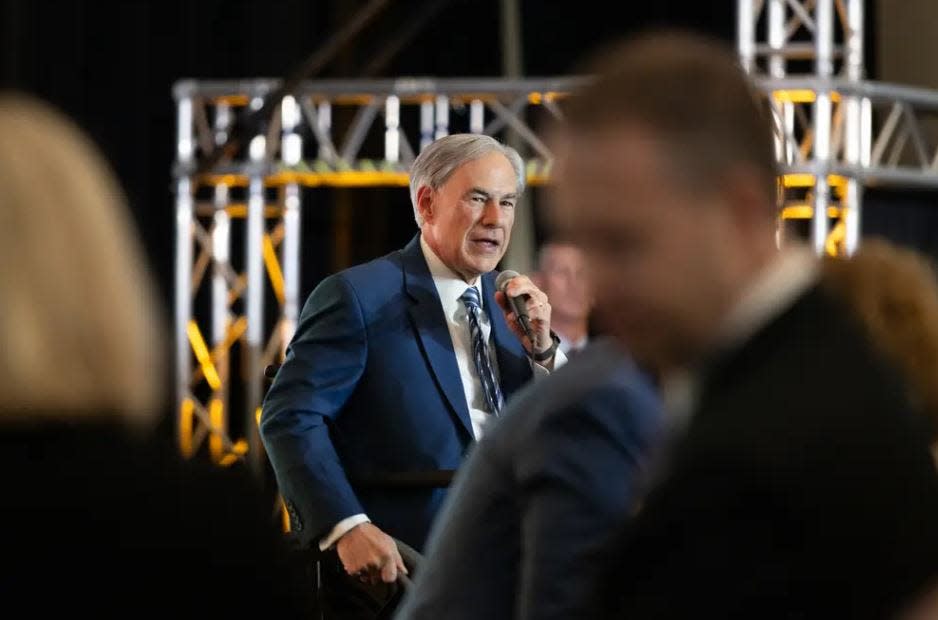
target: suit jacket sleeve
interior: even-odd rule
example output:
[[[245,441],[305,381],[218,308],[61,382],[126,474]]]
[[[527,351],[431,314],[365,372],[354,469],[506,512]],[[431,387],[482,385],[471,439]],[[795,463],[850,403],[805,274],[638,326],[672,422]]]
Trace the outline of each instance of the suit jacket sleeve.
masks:
[[[651,391],[634,386],[625,403],[621,391],[601,390],[549,420],[550,427],[538,432],[538,445],[524,451],[517,473],[521,494],[521,557],[516,614],[518,619],[553,618],[596,618],[591,607],[596,579],[607,562],[614,536],[627,520],[635,502],[636,488],[648,449],[657,431],[657,400]]]
[[[339,416],[363,374],[367,355],[366,325],[360,304],[352,286],[340,274],[326,279],[311,294],[302,312],[296,334],[288,349],[285,361],[266,396],[260,430],[282,494],[290,513],[292,530],[303,545],[318,539],[344,518],[365,512],[350,484],[331,439],[328,423]]]

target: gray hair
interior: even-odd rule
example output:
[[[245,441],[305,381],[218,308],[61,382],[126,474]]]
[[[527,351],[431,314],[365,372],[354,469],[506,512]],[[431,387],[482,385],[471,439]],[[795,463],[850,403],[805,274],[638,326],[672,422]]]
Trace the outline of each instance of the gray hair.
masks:
[[[420,187],[427,186],[435,190],[440,188],[459,167],[468,162],[484,156],[491,152],[499,152],[506,157],[514,169],[517,179],[517,191],[520,195],[525,189],[525,173],[523,160],[516,150],[487,135],[475,134],[454,134],[437,139],[425,148],[414,161],[410,174],[410,194],[418,227],[422,227],[423,221],[417,206],[417,194]]]

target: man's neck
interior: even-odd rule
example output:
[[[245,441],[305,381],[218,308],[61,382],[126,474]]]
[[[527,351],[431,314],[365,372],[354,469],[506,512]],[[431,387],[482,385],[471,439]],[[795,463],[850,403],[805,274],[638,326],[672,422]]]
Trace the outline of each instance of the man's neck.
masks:
[[[746,339],[788,305],[817,279],[817,259],[808,247],[793,244],[787,248],[772,254],[770,259],[760,264],[759,268],[740,290],[720,327],[715,332],[717,348],[729,348]]]
[[[433,276],[438,277],[444,276],[456,279],[460,279],[469,285],[475,286],[478,284],[480,276],[476,274],[469,277],[448,265],[440,258],[440,254],[434,245],[433,240],[421,233],[420,241],[423,251]]]

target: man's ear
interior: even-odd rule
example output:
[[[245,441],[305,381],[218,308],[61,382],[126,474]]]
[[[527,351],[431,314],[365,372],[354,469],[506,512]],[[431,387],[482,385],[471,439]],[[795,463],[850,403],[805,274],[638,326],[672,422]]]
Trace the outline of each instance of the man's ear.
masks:
[[[424,222],[430,222],[433,220],[434,210],[434,206],[433,202],[434,194],[433,189],[425,185],[419,188],[417,192],[417,209],[421,217]]]
[[[765,198],[764,182],[759,173],[750,166],[743,164],[738,164],[725,175],[723,186],[723,194],[730,208],[734,222],[744,228],[744,233],[752,233],[771,225],[774,231],[776,220],[774,214]]]

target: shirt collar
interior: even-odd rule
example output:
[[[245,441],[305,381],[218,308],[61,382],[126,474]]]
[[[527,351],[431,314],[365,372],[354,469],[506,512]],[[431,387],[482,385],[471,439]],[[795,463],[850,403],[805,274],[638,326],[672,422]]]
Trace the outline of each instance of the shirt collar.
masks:
[[[449,301],[459,299],[470,285],[477,288],[483,308],[484,302],[480,285],[480,276],[476,276],[472,282],[468,283],[444,263],[432,249],[421,234],[420,239],[421,248],[433,280],[441,299]]]

